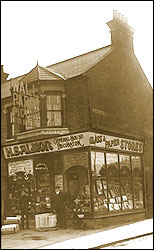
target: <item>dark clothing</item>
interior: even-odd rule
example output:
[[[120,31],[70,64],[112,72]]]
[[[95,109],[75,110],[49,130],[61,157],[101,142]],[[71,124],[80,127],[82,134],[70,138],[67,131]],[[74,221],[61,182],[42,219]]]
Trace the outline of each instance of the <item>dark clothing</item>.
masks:
[[[26,228],[29,228],[29,197],[27,196],[23,196],[20,198],[20,202],[19,206],[20,204],[21,216],[21,225],[24,230],[24,221],[26,218]]]
[[[62,228],[66,228],[66,213],[67,199],[66,194],[65,194],[62,192],[58,193],[60,194],[55,194],[54,197],[53,205],[55,212],[56,210],[57,218],[57,225]]]

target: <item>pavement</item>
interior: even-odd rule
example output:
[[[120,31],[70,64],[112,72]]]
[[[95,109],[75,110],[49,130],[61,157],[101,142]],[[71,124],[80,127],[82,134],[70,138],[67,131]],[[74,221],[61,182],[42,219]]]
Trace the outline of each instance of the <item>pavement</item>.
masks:
[[[153,233],[153,219],[149,219],[127,224],[113,226],[97,229],[80,230],[70,229],[72,228],[62,229],[50,228],[50,230],[42,231],[38,231],[34,228],[21,230],[18,233],[5,235],[1,235],[1,249],[92,249],[97,248],[99,249],[107,246],[121,241],[141,236],[142,235],[148,235]]]

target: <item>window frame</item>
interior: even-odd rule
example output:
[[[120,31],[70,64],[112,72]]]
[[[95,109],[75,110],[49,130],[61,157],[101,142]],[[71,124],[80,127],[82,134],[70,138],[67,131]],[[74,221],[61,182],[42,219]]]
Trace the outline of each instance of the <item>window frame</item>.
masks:
[[[48,128],[59,128],[63,127],[63,108],[62,97],[62,93],[60,92],[48,92],[44,94],[46,95],[45,102],[45,113],[46,111],[45,120],[45,127]],[[61,109],[55,109],[57,110],[51,109],[47,109],[47,97],[49,96],[58,96],[60,97],[60,101]],[[56,125],[50,126],[47,125],[47,113],[60,113],[61,115],[61,125],[57,125],[56,127]]]
[[[107,196],[108,202],[108,211],[105,212],[101,211],[97,212],[95,208],[94,207],[94,200],[96,197],[96,195],[93,190],[93,195],[92,200],[93,198],[92,204],[93,206],[94,216],[107,215],[114,213],[120,213],[118,212],[124,213],[128,212],[127,213],[131,212],[145,209],[145,199],[144,180],[144,171],[142,162],[143,160],[143,156],[138,154],[125,152],[114,151],[110,151],[97,148],[91,148],[90,153],[90,157],[92,157],[92,154],[96,156],[98,152],[104,154],[105,164],[105,168],[107,171],[107,159],[106,155],[107,153],[111,154],[115,154],[117,155],[118,163],[117,162],[119,173],[119,177],[108,177],[108,172],[106,177],[99,176],[97,175],[96,166],[92,166],[92,160],[91,163],[91,167],[92,185],[94,186],[97,179],[105,180],[107,183],[107,192],[108,198]],[[109,185],[112,180],[114,181],[114,180],[119,182],[120,189],[121,207],[119,210],[110,211],[109,206],[109,194],[108,196],[109,190]],[[134,180],[140,180],[142,187],[143,201],[142,199],[143,206],[138,208],[135,208],[134,197],[134,190],[133,188]],[[132,202],[129,205],[129,198],[127,197],[128,206],[127,210],[126,208],[122,208],[126,206],[122,205],[124,202],[122,199],[122,184],[125,183],[125,182],[129,184],[130,185],[128,185],[131,191]],[[119,155],[128,157],[129,162],[129,166],[131,177],[130,176],[126,177],[122,177],[121,174],[120,157],[121,156]],[[139,157],[141,166],[141,170],[142,176],[139,178],[133,178],[132,162],[131,157],[135,157]],[[93,160],[93,165],[95,161],[96,163],[98,159]],[[92,171],[94,169],[95,173]],[[134,206],[131,208],[132,204]]]

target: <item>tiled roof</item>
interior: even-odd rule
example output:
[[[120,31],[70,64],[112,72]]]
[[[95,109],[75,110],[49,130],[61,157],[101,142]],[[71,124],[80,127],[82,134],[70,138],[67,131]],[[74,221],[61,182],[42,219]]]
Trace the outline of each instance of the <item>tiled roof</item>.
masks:
[[[32,69],[29,73],[25,75],[22,79],[23,82],[31,82],[39,80],[59,80],[63,79],[57,72],[57,74],[51,70],[49,70],[40,66],[37,64],[35,68]]]
[[[111,47],[110,45],[87,53],[86,53],[70,59],[45,67],[48,68],[46,69],[53,70],[59,73],[66,79],[82,74],[89,70],[92,67],[104,58],[107,54],[111,52]]]
[[[100,61],[110,53],[111,53],[112,49],[111,50],[111,45],[104,47],[78,56],[58,63],[48,66],[44,68],[40,66],[37,64],[30,72],[26,74],[12,79],[12,81],[19,81],[21,80],[28,83],[39,80],[65,80],[82,74],[86,72]],[[2,86],[1,91],[1,95],[2,99],[7,97],[10,96],[10,80],[7,80]]]

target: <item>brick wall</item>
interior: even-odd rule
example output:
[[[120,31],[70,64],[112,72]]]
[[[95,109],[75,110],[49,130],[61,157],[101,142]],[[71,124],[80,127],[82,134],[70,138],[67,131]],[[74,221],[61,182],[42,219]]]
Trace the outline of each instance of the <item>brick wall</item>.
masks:
[[[66,84],[66,93],[67,97],[66,101],[67,117],[67,126],[70,130],[70,132],[80,131],[81,130],[88,129],[90,125],[89,107],[88,98],[88,92],[86,79],[78,79],[80,80],[72,81]]]
[[[141,136],[146,135],[148,130],[152,130],[152,91],[150,86],[146,79],[133,54],[128,54],[120,53],[118,50],[113,52],[109,55],[102,61],[92,68],[87,74],[89,78],[90,98],[90,103],[91,109],[97,109],[103,111],[104,115],[97,114],[92,112],[92,124],[96,124],[105,128],[109,130],[115,130],[130,134],[141,135]]]
[[[144,162],[146,186],[147,193],[146,193],[148,212],[148,217],[152,217],[153,197],[153,153],[152,148],[153,136],[152,138],[153,130],[153,125],[152,121],[153,113],[153,92],[142,70],[137,62],[136,57],[131,54],[120,53],[118,50],[113,52],[102,61],[92,68],[87,74],[89,78],[90,99],[91,115],[91,120],[92,124],[99,128],[105,129],[109,131],[115,131],[129,135],[140,136],[145,139],[144,154]],[[103,111],[99,114],[93,111],[93,109]]]

